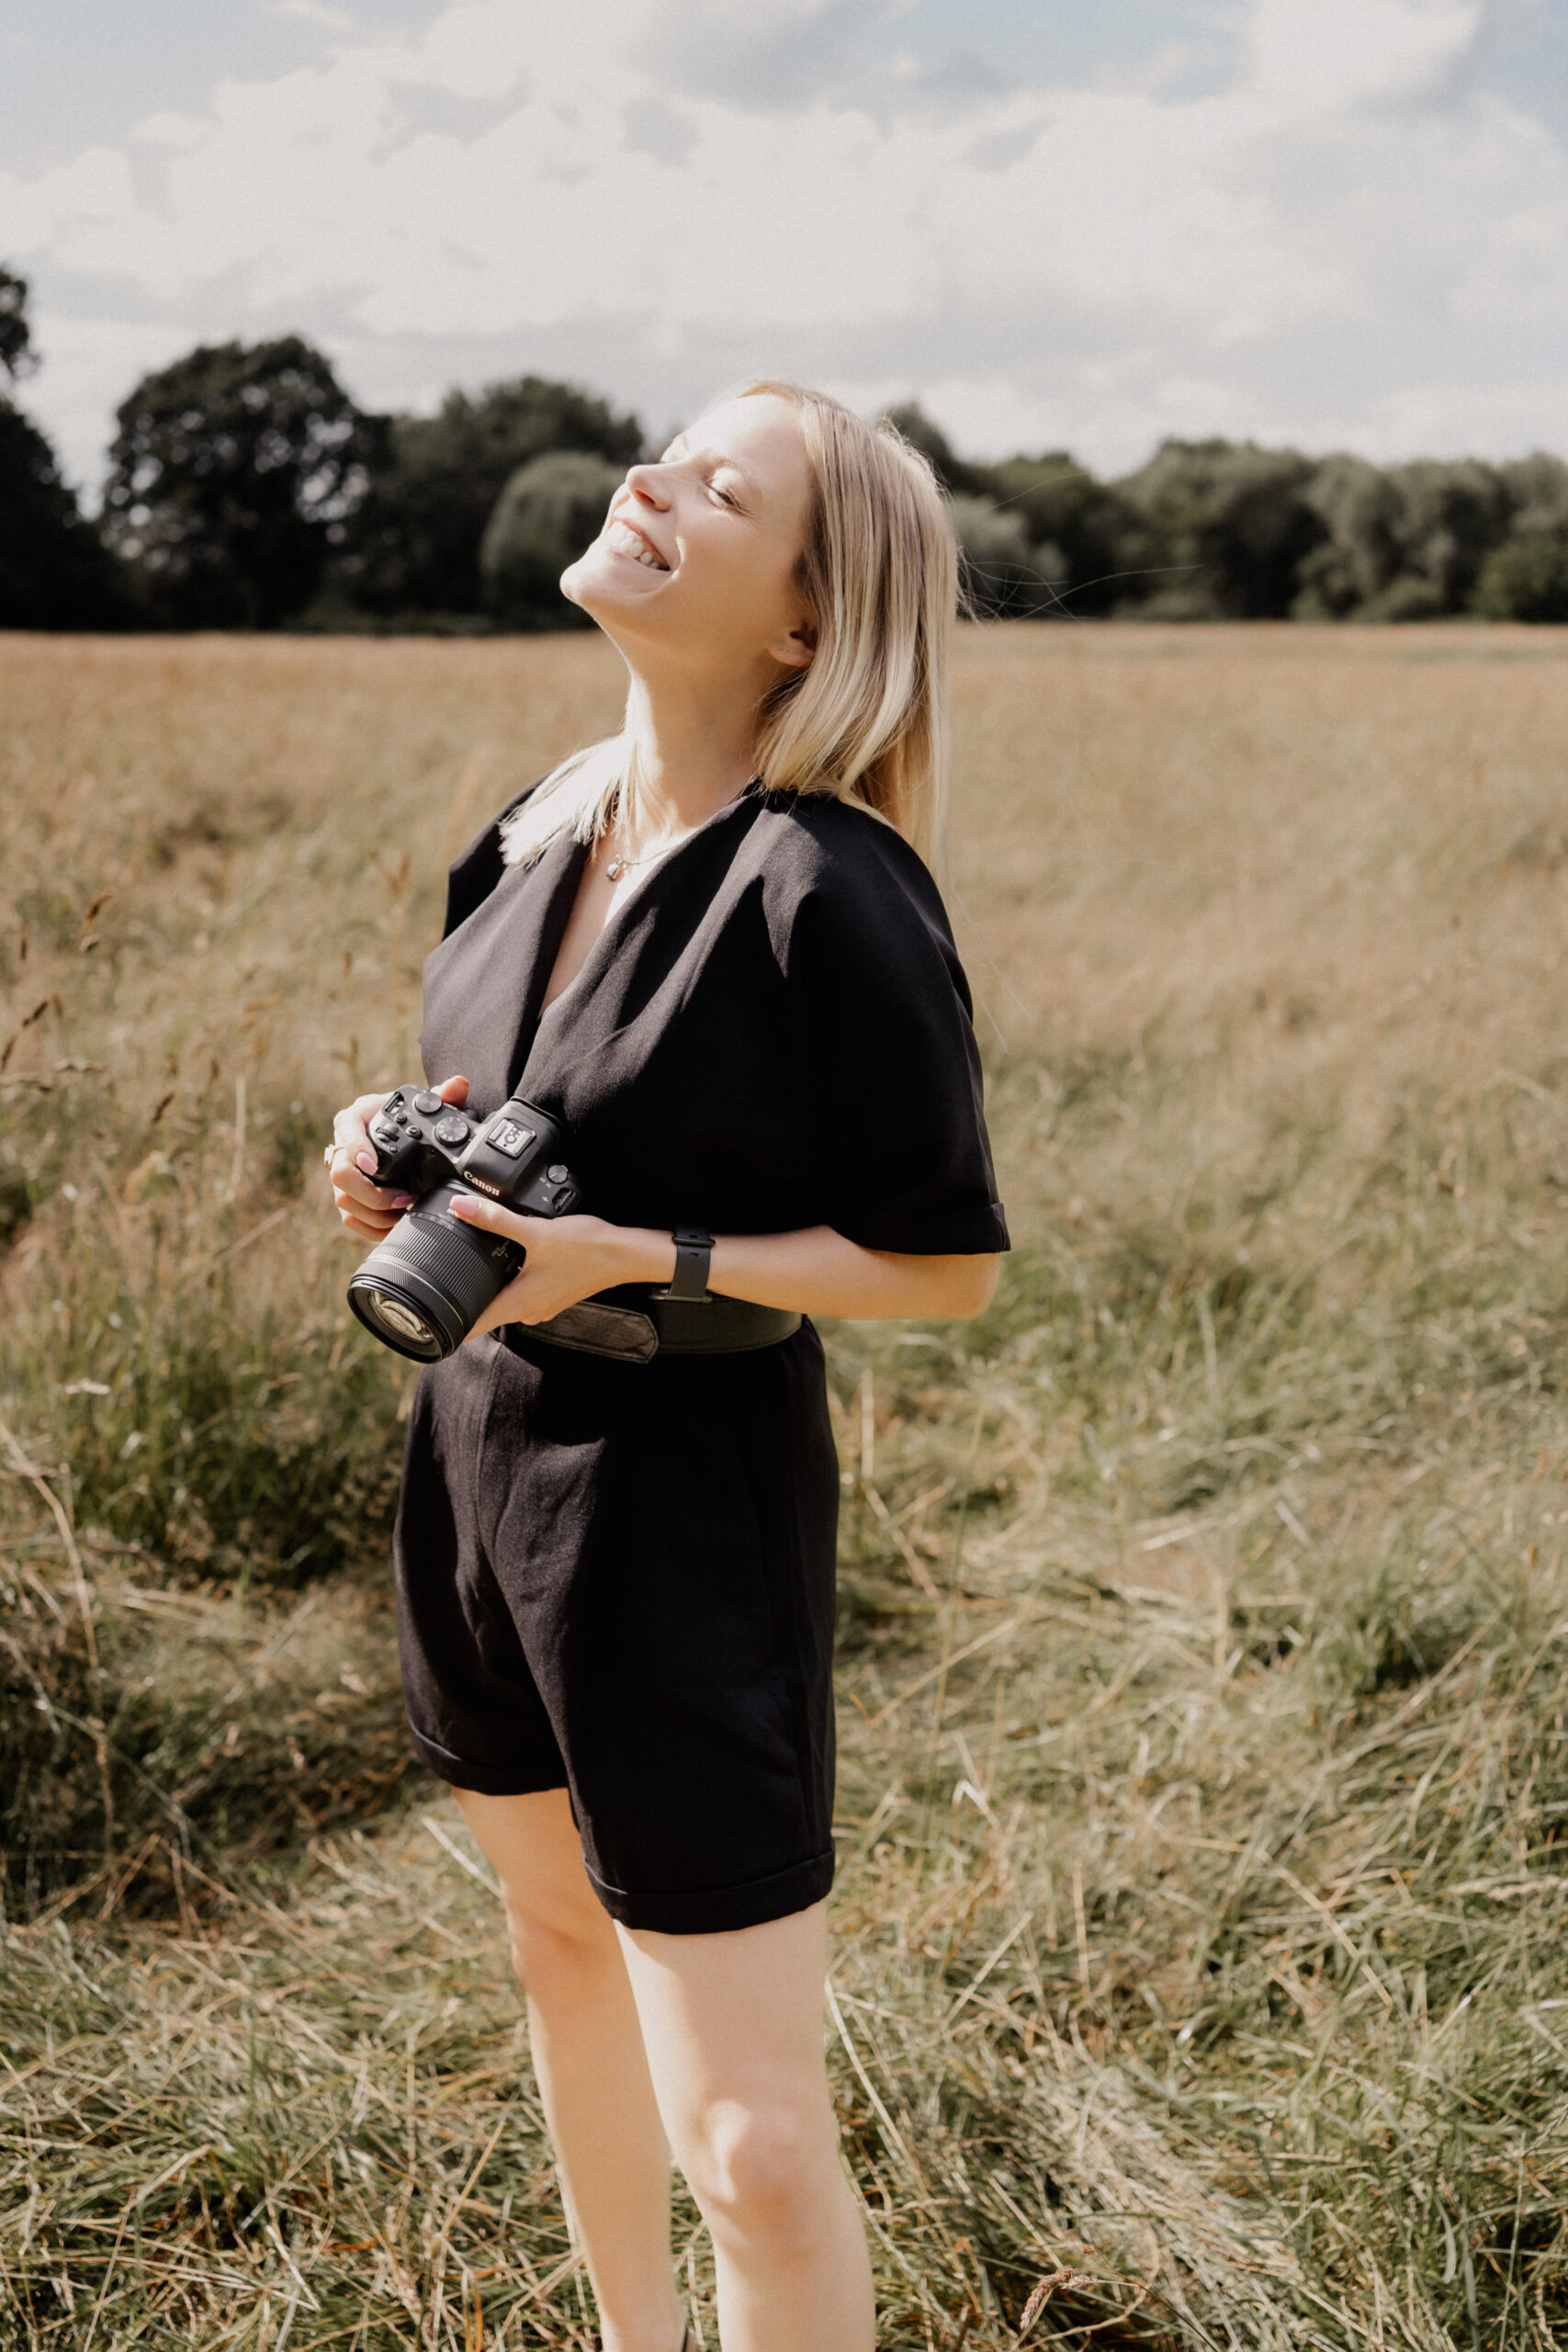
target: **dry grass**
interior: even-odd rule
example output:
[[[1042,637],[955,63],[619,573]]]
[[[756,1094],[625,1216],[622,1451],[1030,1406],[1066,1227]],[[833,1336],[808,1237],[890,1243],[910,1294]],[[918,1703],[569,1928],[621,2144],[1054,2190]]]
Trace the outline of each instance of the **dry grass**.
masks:
[[[846,1480],[835,2081],[876,2245],[889,2344],[1325,2346],[1543,2352],[1568,2333],[1568,1965],[1563,1961],[1568,1468],[1562,1409],[1568,1093],[1561,1009],[1568,896],[1568,639],[1551,631],[1069,630],[1015,627],[972,634],[961,667],[963,944],[988,1007],[993,1110],[1020,1248],[993,1315],[966,1330],[842,1329],[831,1336]],[[613,711],[615,673],[595,645],[6,644],[4,1214],[17,1223],[5,1288],[6,1870],[1,2285],[18,2345],[590,2345],[486,1894],[450,1813],[400,1767],[379,1558],[397,1437],[400,1371],[343,1321],[344,1271],[305,1181],[333,1096],[412,1065],[419,956],[436,919],[440,854],[511,787]],[[704,2238],[686,2214],[681,2242],[711,2345]]]

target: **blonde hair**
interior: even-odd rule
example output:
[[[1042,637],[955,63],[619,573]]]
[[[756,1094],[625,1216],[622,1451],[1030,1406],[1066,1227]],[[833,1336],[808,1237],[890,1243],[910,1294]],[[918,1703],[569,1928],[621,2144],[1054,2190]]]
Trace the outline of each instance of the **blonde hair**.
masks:
[[[958,594],[958,555],[945,501],[927,460],[885,419],[873,426],[837,400],[790,382],[759,379],[724,397],[775,396],[795,409],[811,477],[812,495],[797,578],[816,628],[815,657],[771,688],[759,708],[756,772],[769,791],[834,797],[887,822],[938,872],[943,865],[948,781],[948,667]],[[549,775],[502,827],[505,860],[526,865],[564,832],[592,842],[637,805],[636,746],[625,727],[620,734],[571,756]]]

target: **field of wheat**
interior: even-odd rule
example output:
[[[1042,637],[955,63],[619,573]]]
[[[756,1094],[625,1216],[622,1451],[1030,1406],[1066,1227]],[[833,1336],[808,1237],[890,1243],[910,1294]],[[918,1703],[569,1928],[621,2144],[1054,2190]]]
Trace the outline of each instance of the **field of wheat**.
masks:
[[[828,2030],[849,2163],[867,2209],[888,2346],[1544,2352],[1568,2339],[1568,631],[1068,628],[1019,624],[967,631],[958,673],[954,923],[977,990],[993,1125],[1016,1243],[996,1307],[976,1326],[841,1326],[827,1334],[844,1476],[837,1943]],[[436,930],[444,860],[515,786],[615,716],[617,668],[598,642],[54,641],[0,638],[0,2344],[85,2352],[186,2345],[270,2352],[593,2346],[593,2318],[557,2196],[486,1870],[401,1738],[385,1560],[407,1373],[345,1318],[346,1251],[324,1211],[318,1150],[338,1101],[414,1070],[421,960]],[[716,2345],[705,2236],[682,2205],[677,2239],[701,2342]]]

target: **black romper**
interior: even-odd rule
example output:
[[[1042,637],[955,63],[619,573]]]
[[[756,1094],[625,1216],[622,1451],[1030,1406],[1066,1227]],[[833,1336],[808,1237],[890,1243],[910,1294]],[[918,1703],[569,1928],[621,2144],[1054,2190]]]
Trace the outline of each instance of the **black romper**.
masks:
[[[615,1918],[673,1934],[736,1929],[801,1910],[827,1894],[833,1871],[831,1638],[839,1477],[818,1337],[807,1321],[789,1340],[748,1352],[621,1362],[564,1350],[514,1325],[422,1372],[411,1417],[396,1549],[405,1695],[415,1746],[434,1772],[463,1789],[502,1794],[567,1787],[593,1886]],[[741,1234],[826,1225],[869,1249],[927,1254],[994,1252],[1009,1246],[985,1130],[969,994],[937,889],[919,857],[887,826],[835,801],[753,789],[686,838],[619,905],[570,989],[539,1012],[587,855],[563,838],[530,869],[505,866],[497,819],[452,866],[445,936],[425,965],[424,1072],[433,1082],[463,1072],[481,1116],[517,1092],[565,1120],[587,1207],[616,1224]]]

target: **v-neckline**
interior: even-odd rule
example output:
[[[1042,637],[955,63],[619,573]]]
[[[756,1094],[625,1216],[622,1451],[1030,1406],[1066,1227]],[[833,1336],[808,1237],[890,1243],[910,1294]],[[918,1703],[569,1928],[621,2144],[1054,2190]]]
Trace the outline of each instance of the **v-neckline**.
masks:
[[[582,987],[611,934],[617,930],[628,910],[637,905],[660,875],[671,871],[689,847],[756,796],[757,779],[753,778],[738,793],[649,865],[647,872],[614,905],[571,979],[554,998],[543,1002],[581,888],[591,850],[590,844],[575,843],[580,854],[571,866],[571,893],[560,930],[539,943],[549,954],[544,969],[539,1010],[533,1027],[536,1040],[546,1020],[570,998],[588,991]],[[563,874],[561,884],[564,898],[566,878]]]

